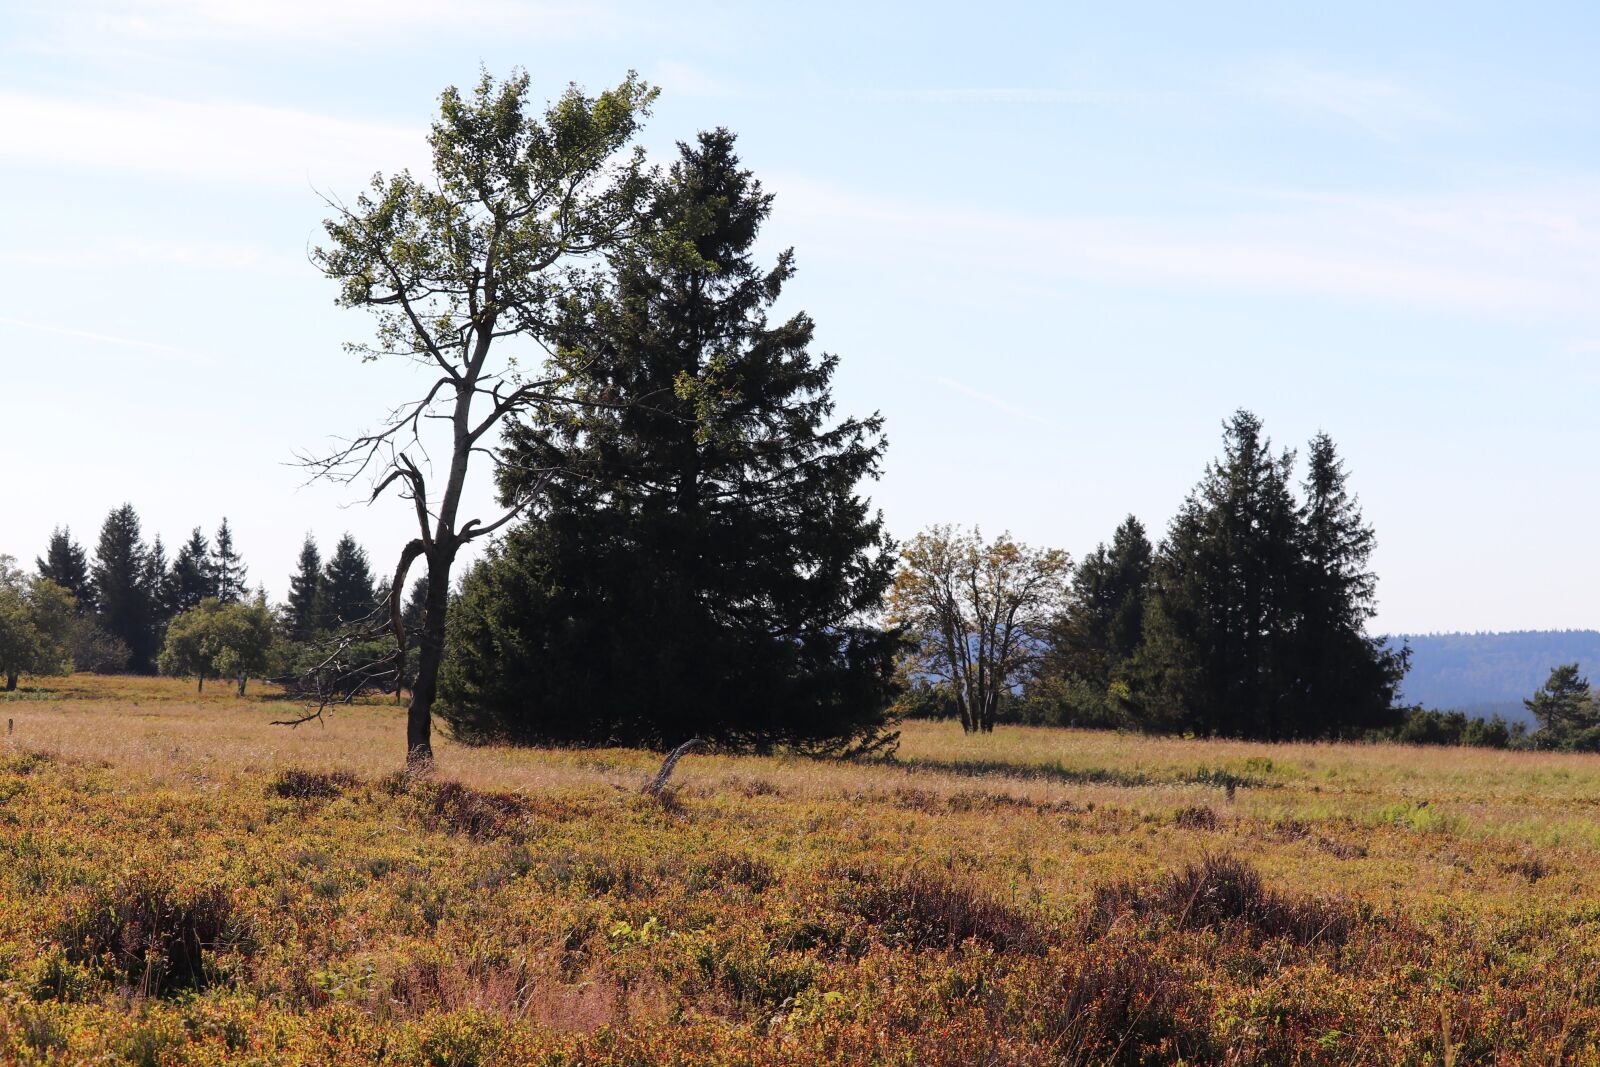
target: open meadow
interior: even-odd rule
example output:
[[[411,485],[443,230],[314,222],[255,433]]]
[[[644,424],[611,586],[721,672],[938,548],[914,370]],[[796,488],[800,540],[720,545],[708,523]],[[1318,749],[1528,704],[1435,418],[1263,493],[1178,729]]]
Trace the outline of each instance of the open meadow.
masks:
[[[1600,757],[1389,745],[1262,745],[1011,727],[967,738],[952,724],[906,723],[896,761],[867,764],[710,754],[685,757],[665,799],[640,795],[660,756],[643,751],[467,748],[442,739],[431,779],[402,778],[403,710],[389,703],[350,707],[296,731],[268,724],[294,706],[215,684],[201,697],[181,680],[79,676],[26,683],[0,702],[12,731],[0,739],[0,1063],[565,1065],[1218,1063],[1445,1064],[1593,1062],[1600,1058]]]

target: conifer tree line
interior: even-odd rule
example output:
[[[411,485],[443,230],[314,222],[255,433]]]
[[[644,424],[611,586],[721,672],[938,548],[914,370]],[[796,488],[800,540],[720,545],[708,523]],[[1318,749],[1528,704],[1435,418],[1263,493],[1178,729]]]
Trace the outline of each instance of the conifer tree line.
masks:
[[[937,527],[912,542],[893,597],[894,617],[907,626],[918,645],[903,676],[902,710],[912,714],[959,715],[968,729],[991,729],[997,712],[969,720],[956,678],[974,673],[966,663],[987,648],[1010,648],[1010,659],[993,658],[986,668],[1005,718],[1027,721],[1215,736],[1279,739],[1362,736],[1396,727],[1406,716],[1397,699],[1409,656],[1366,632],[1376,604],[1376,580],[1368,565],[1376,536],[1361,514],[1334,442],[1326,433],[1312,438],[1299,482],[1294,451],[1274,451],[1258,417],[1241,409],[1225,423],[1221,453],[1177,511],[1159,545],[1153,545],[1142,523],[1132,515],[1067,573],[1058,555]],[[1019,640],[1003,645],[1006,637],[1019,619],[1027,625]]]
[[[159,534],[147,541],[134,505],[125,504],[109,512],[91,552],[65,526],[53,529],[45,553],[35,560],[35,578],[60,588],[73,604],[68,657],[74,669],[105,673],[155,673],[162,665],[164,646],[174,621],[207,606],[251,606],[268,611],[264,587],[249,588],[249,569],[237,548],[232,526],[225,517],[211,536],[197,526],[171,555]],[[375,579],[367,552],[347,532],[337,541],[325,565],[314,537],[308,533],[290,583],[287,601],[271,610],[269,639],[277,642],[273,656],[262,661],[292,669],[296,648],[372,616],[388,599],[387,585]],[[416,611],[414,589],[410,613]],[[265,674],[264,665],[250,673]]]

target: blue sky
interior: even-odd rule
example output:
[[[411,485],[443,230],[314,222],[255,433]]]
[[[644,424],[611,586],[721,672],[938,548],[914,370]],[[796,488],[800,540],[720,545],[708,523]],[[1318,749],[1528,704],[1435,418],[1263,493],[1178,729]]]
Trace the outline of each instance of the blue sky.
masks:
[[[0,550],[31,561],[57,523],[91,544],[106,510],[128,499],[170,544],[229,515],[252,575],[280,597],[304,532],[328,545],[348,528],[387,566],[408,534],[404,504],[362,506],[356,490],[301,486],[293,453],[372,424],[415,385],[404,367],[360,364],[340,343],[369,335],[365,317],[333,307],[333,289],[305,260],[324,213],[318,191],[352,195],[372,173],[425,162],[423,135],[441,88],[524,65],[546,98],[572,80],[595,90],[635,69],[663,90],[643,141],[658,158],[702,127],[734,128],[745,160],[778,196],[766,247],[796,247],[800,272],[784,304],[814,315],[822,348],[840,354],[839,409],[884,412],[891,441],[885,477],[870,490],[900,537],[938,520],[970,523],[1083,555],[1131,511],[1158,532],[1216,451],[1221,420],[1240,405],[1258,412],[1279,444],[1298,445],[1323,428],[1339,442],[1379,541],[1381,628],[1406,631],[1600,626],[1600,568],[1593,564],[1600,338],[1600,69],[1593,64],[1600,11],[1586,5],[1421,4],[549,5],[508,0],[280,0],[271,4],[225,0],[5,0],[0,36],[0,354],[5,372]]]

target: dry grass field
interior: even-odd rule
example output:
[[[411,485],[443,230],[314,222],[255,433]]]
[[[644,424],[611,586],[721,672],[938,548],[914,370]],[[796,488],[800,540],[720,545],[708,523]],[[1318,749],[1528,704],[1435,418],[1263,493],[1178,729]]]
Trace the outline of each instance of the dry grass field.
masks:
[[[337,711],[324,726],[271,727],[286,705],[167,680],[74,676],[0,698],[0,861],[0,1063],[517,1065],[1230,1063],[1449,1064],[1600,1062],[1600,758],[1397,746],[1257,745],[1014,728],[971,739],[949,724],[907,723],[896,762],[867,764],[713,755],[686,757],[665,800],[639,794],[660,757],[628,750],[548,751],[439,745],[437,774],[424,781],[397,776],[404,734],[398,708],[383,703]]]

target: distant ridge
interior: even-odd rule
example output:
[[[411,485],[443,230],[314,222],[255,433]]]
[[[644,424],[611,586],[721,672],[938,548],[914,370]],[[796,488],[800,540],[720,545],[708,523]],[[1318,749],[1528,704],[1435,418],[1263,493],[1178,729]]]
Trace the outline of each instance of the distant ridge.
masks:
[[[1553,666],[1577,661],[1585,675],[1594,672],[1600,685],[1600,630],[1551,630],[1492,633],[1448,633],[1393,635],[1386,639],[1393,646],[1408,642],[1413,652],[1411,666],[1403,685],[1403,701],[1431,708],[1462,710],[1475,715],[1500,714],[1512,721],[1530,721],[1522,703],[1546,680]]]

